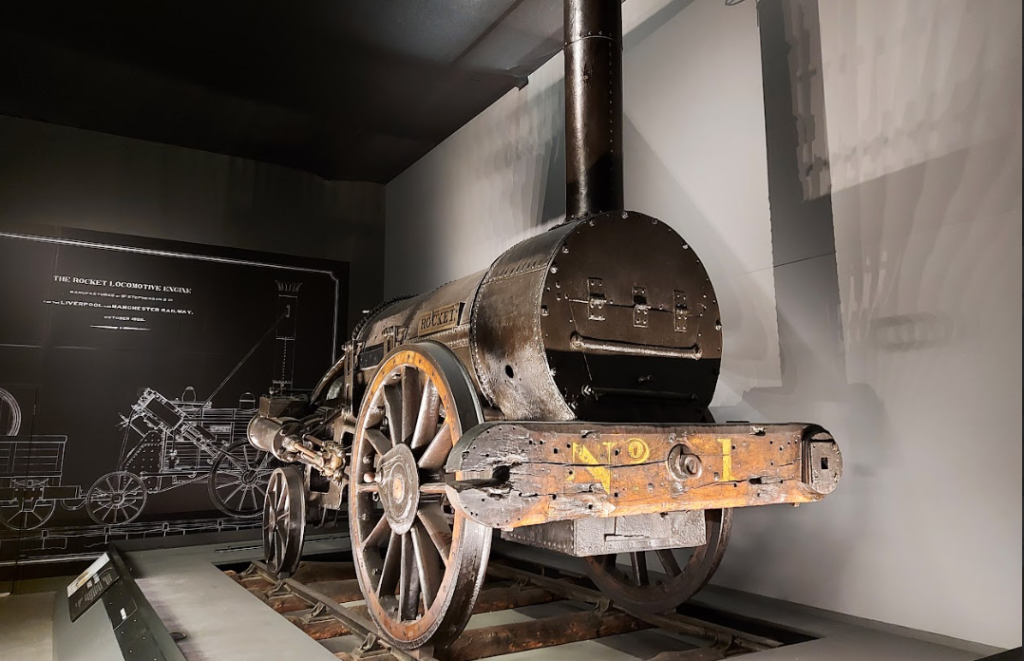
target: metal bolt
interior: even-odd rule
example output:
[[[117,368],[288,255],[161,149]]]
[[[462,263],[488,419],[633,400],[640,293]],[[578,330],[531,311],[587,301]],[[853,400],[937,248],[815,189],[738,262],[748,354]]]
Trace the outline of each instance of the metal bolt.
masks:
[[[692,477],[696,477],[700,475],[702,471],[702,463],[699,457],[691,454],[683,455],[682,468],[685,473]]]

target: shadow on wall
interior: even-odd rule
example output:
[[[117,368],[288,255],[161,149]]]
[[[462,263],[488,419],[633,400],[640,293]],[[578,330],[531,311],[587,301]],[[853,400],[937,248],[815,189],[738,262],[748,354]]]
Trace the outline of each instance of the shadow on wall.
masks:
[[[782,8],[791,13],[815,2],[762,3],[758,9],[765,52],[763,57],[774,283],[778,341],[757,309],[747,309],[758,292],[749,289],[747,274],[737,274],[737,265],[744,263],[734,251],[737,237],[725,236],[705,214],[652,146],[627,117],[624,128],[630,152],[626,167],[632,179],[642,181],[643,189],[658,199],[672,200],[673,218],[665,218],[696,246],[714,284],[726,331],[722,383],[742,385],[748,378],[730,373],[732,367],[745,374],[754,371],[747,366],[771,364],[780,353],[781,385],[744,389],[740,403],[715,409],[717,419],[784,422],[794,420],[817,422],[832,430],[845,453],[846,476],[841,491],[829,497],[829,511],[754,508],[779,510],[767,526],[739,511],[732,542],[719,575],[736,588],[756,591],[759,585],[780,583],[764,576],[767,567],[785,566],[794,546],[806,537],[807,519],[823,516],[842,518],[844,530],[856,530],[865,525],[873,506],[856,497],[833,503],[858,475],[870,478],[873,462],[884,461],[887,428],[885,407],[868,385],[847,384],[831,201],[828,188],[828,166],[821,77],[796,76],[804,87],[815,85],[817,90],[791,90],[791,57],[808,57],[811,52],[790,47],[795,39],[817,38],[816,14],[798,13],[800,33],[784,32]],[[817,535],[814,540],[815,551],[829,566],[804,576],[795,568],[790,579],[824,595],[838,591],[850,545],[847,534]],[[803,70],[821,71],[804,61],[792,63]],[[856,429],[856,450],[848,451],[853,441],[852,429]]]
[[[518,91],[510,92],[388,185],[388,216],[394,229],[387,237],[386,295],[416,293],[489,266],[491,260],[509,247],[563,220],[565,209],[564,95],[562,54],[558,53],[530,76],[529,84]],[[627,49],[642,40],[690,4],[693,0],[672,0],[652,16],[630,29],[625,37]]]
[[[514,208],[518,206],[533,211],[527,218],[535,221],[524,229],[526,233],[523,237],[535,235],[537,228],[545,227],[554,221],[560,222],[565,218],[566,204],[566,166],[564,117],[565,113],[565,84],[549,85],[533,102],[516,107],[516,118],[524,122],[526,118],[535,117],[539,110],[551,116],[558,128],[546,140],[537,144],[533,154],[535,160],[524,168],[525,172],[534,174],[538,181],[519,188],[519,193],[531,199],[510,199],[510,205]],[[627,50],[643,41],[693,2],[695,0],[672,0],[645,20],[623,34],[623,48]],[[513,164],[517,159],[507,155],[496,163],[496,171],[506,168],[514,170]],[[643,139],[626,118],[624,128],[631,141]],[[515,152],[517,143],[505,144],[509,152]],[[511,198],[515,192],[514,188],[510,193]]]
[[[735,587],[996,645],[1018,644],[1020,584],[1000,568],[1019,566],[1019,517],[997,523],[986,511],[996,502],[1020,503],[1019,441],[1009,441],[1005,430],[1020,428],[1020,371],[1020,86],[1019,15],[1015,31],[998,27],[1014,9],[966,3],[942,7],[856,9],[842,3],[821,3],[841,32],[828,45],[842,53],[834,72],[821,59],[817,0],[758,4],[764,82],[775,287],[782,383],[777,387],[749,389],[738,406],[718,412],[721,418],[782,420],[797,417],[818,421],[833,432],[844,450],[844,483],[826,502],[792,513],[747,510],[737,514],[736,535],[718,580]],[[986,539],[971,563],[949,544],[952,524],[958,539]],[[824,82],[828,82],[830,134],[848,144],[825,145]],[[995,466],[956,459],[967,448],[978,456],[1002,456]],[[802,548],[812,530],[813,549]],[[829,171],[838,153],[842,168]]]
[[[778,512],[765,527],[764,516],[741,514],[736,518],[742,542],[733,546],[723,575],[727,583],[743,587],[763,584],[765,567],[784,573],[775,584],[793,584],[792,597],[804,600],[819,594],[827,600],[841,591],[852,548],[843,530],[858,530],[870,524],[871,512],[885,503],[872,502],[872,490],[862,483],[872,480],[872,464],[888,460],[891,433],[884,404],[869,385],[847,382],[832,200],[830,196],[828,153],[817,0],[788,0],[757,5],[761,42],[774,283],[781,385],[748,389],[737,406],[723,412],[730,418],[779,421],[796,418],[820,423],[834,433],[844,453],[844,479],[840,491],[830,497],[827,511],[811,509],[811,518],[829,517],[844,522],[840,529],[819,526],[813,541],[818,564],[810,567],[792,551],[805,536],[808,517],[802,512]]]

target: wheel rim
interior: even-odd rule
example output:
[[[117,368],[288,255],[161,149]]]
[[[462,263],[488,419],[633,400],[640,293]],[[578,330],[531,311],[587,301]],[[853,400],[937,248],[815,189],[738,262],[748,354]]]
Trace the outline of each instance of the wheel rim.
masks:
[[[463,431],[483,420],[478,401],[466,371],[448,349],[438,344],[425,342],[397,349],[385,360],[367,390],[359,416],[354,442],[349,504],[352,544],[357,576],[370,613],[385,637],[400,648],[414,648],[430,643],[441,645],[455,638],[466,626],[482,582],[492,531],[463,517],[449,506],[443,480],[444,462]]]
[[[716,571],[724,555],[731,532],[732,510],[705,510],[705,545],[691,549],[669,549],[623,554],[628,556],[629,564],[624,572],[617,563],[619,555],[600,555],[586,558],[591,579],[606,594],[619,604],[640,613],[657,613],[674,610],[704,587]],[[715,422],[712,413],[706,409],[698,422]]]
[[[0,436],[16,436],[19,432],[22,419],[21,415],[21,411],[17,401],[12,394],[0,387]]]
[[[655,613],[673,610],[700,590],[715,572],[724,555],[731,528],[732,510],[705,510],[706,543],[693,549],[685,561],[681,555],[690,549],[669,549],[628,553],[629,565],[617,565],[618,555],[593,556],[586,559],[591,578],[604,594],[620,605],[642,613]]]
[[[301,471],[293,467],[285,467],[273,470],[268,483],[263,513],[263,528],[264,556],[269,572],[284,577],[292,575],[298,567],[304,538],[305,514],[305,502],[304,489]]]
[[[209,493],[212,501],[219,510],[229,515],[243,517],[257,516],[262,512],[267,492],[267,485],[271,474],[274,470],[273,457],[268,453],[259,451],[246,440],[240,440],[233,443],[222,450],[213,463],[208,484]]]
[[[27,531],[34,530],[44,525],[54,513],[56,508],[56,501],[38,499],[20,499],[0,503],[0,523],[15,531]]]
[[[96,523],[106,525],[117,525],[131,522],[141,514],[147,499],[147,490],[141,477],[127,471],[118,471],[101,476],[92,486],[88,492],[86,505],[88,514]]]

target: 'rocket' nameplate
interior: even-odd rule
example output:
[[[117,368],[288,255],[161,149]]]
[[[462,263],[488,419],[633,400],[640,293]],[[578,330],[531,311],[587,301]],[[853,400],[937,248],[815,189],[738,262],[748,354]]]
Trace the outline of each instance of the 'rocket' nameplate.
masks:
[[[420,316],[417,325],[417,336],[421,337],[456,327],[459,321],[462,304],[461,302],[433,310]]]

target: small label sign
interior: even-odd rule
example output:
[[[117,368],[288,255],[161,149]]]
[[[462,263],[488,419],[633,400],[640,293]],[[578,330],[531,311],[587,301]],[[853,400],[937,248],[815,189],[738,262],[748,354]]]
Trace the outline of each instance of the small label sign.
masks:
[[[417,335],[421,337],[456,327],[459,322],[462,303],[456,303],[444,307],[433,310],[420,316],[417,325]]]
[[[70,619],[74,622],[103,595],[103,593],[119,579],[119,575],[110,560],[109,556],[105,553],[99,558],[67,587]]]

